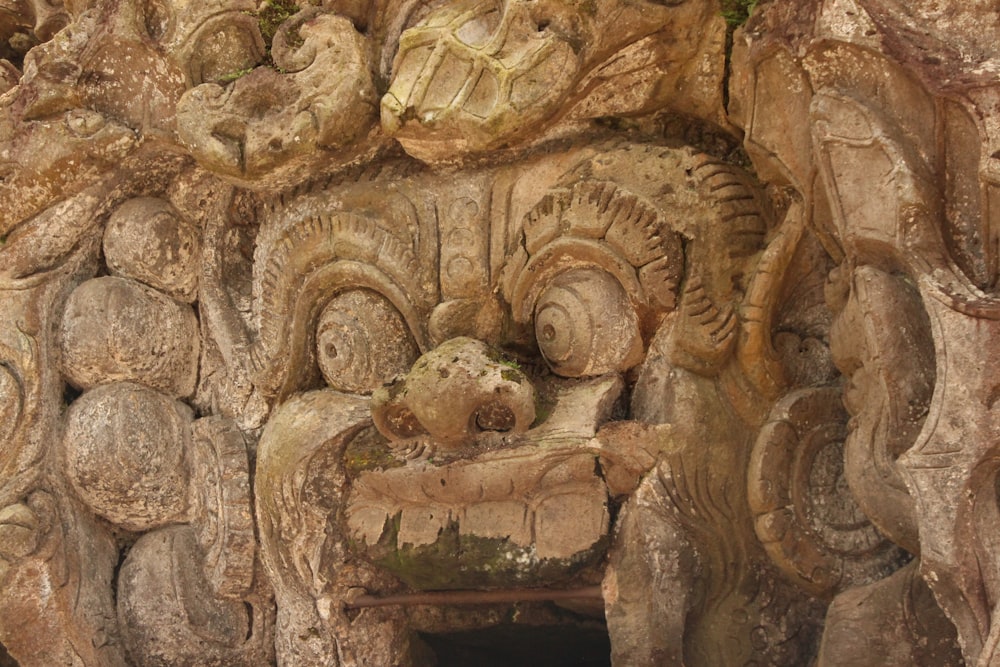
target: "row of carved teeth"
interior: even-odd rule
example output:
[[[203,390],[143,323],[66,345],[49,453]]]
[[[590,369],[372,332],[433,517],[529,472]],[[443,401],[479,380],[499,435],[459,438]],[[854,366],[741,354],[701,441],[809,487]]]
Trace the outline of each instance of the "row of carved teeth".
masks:
[[[512,498],[475,501],[464,506],[447,505],[434,501],[428,493],[427,503],[402,506],[391,499],[379,500],[357,500],[349,503],[347,513],[348,528],[359,543],[374,545],[380,541],[392,522],[398,517],[397,548],[416,547],[433,544],[445,530],[454,527],[461,534],[503,540],[520,547],[534,547],[540,557],[567,557],[589,548],[607,533],[609,519],[606,492],[600,479],[571,482],[530,498]],[[575,526],[572,531],[565,530],[567,525]]]

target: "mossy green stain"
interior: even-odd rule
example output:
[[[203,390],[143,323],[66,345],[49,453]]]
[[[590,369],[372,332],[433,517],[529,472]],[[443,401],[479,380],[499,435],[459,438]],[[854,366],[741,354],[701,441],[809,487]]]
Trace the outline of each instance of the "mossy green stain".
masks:
[[[219,83],[226,84],[234,81],[252,72],[254,68],[246,68],[225,74],[218,79]]]
[[[535,411],[536,417],[530,428],[533,428],[545,422],[549,417],[555,408],[557,401],[554,396],[546,394],[536,393],[535,406]]]
[[[363,431],[351,440],[344,453],[344,464],[347,475],[351,478],[355,478],[365,471],[380,470],[385,470],[405,465],[405,461],[395,455],[388,446],[384,438],[372,427]]]
[[[405,381],[398,381],[384,386],[390,401],[394,400],[405,392],[406,386]]]
[[[752,13],[758,0],[722,0],[722,15],[730,29],[734,29],[744,24]]]
[[[521,371],[508,368],[503,368],[501,371],[501,378],[506,381],[521,384],[526,381],[526,378]]]
[[[270,67],[275,67],[271,53],[273,40],[281,25],[299,11],[300,7],[298,3],[290,0],[268,0],[256,14],[260,31],[265,44],[266,52],[266,62]],[[289,45],[296,49],[305,42],[298,32],[298,30],[293,30],[289,35]]]
[[[392,520],[387,522],[382,537],[376,545],[364,549],[365,555],[374,562],[397,576],[408,585],[417,590],[452,590],[456,589],[534,586],[552,584],[568,580],[584,569],[597,564],[607,548],[608,537],[604,536],[589,548],[566,558],[538,558],[533,546],[519,546],[504,538],[490,538],[460,533],[457,522],[451,522],[442,530],[434,543],[417,547],[410,545],[396,546],[402,516],[397,514]]]
[[[257,13],[259,27],[265,42],[269,47],[281,24],[300,10],[298,3],[287,0],[269,0]]]

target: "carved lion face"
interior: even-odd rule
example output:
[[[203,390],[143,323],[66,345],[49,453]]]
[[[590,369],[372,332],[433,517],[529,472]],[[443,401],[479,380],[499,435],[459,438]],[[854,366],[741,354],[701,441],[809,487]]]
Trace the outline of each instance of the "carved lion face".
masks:
[[[260,305],[256,384],[277,403],[259,445],[257,471],[258,514],[265,560],[278,575],[279,608],[294,606],[305,589],[312,600],[343,600],[346,589],[392,590],[387,571],[417,589],[539,585],[581,576],[600,559],[609,539],[612,497],[626,493],[655,459],[655,451],[621,451],[603,429],[629,413],[629,395],[654,335],[665,328],[687,331],[684,359],[705,353],[700,371],[723,358],[733,339],[732,302],[742,297],[745,264],[759,248],[766,225],[757,196],[740,172],[702,154],[653,146],[612,144],[547,155],[510,166],[442,175],[401,165],[295,199],[272,211],[259,236],[253,289]],[[676,308],[688,288],[687,316]]]

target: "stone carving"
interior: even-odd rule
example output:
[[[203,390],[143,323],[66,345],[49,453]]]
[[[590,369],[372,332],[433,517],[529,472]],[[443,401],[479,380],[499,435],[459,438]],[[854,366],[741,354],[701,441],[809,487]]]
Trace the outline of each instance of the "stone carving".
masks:
[[[908,664],[927,649],[935,664],[960,664],[956,652],[945,650],[942,616],[952,621],[966,663],[986,665],[996,660],[991,546],[978,521],[995,505],[995,493],[982,485],[990,474],[995,427],[990,411],[992,378],[989,350],[995,309],[992,193],[995,189],[993,100],[997,92],[994,74],[996,15],[983,5],[941,6],[862,1],[818,4],[799,10],[778,2],[747,33],[744,70],[736,87],[739,112],[748,131],[747,146],[766,173],[800,192],[814,213],[814,226],[839,266],[831,283],[831,305],[838,314],[830,333],[834,358],[848,379],[844,398],[854,426],[846,446],[845,477],[874,524],[919,558],[919,571],[941,609],[935,611],[923,596],[921,616],[938,620],[913,632],[910,647],[895,654],[896,664]],[[871,621],[866,632],[853,637],[836,628],[896,612],[915,588],[898,575],[874,586],[869,594],[849,592],[831,608],[822,664],[858,664],[847,657],[877,643],[883,626]],[[761,83],[774,75],[794,82],[770,116]],[[793,37],[781,28],[764,37],[783,20],[806,29]],[[804,122],[796,132],[775,131],[794,116]],[[914,27],[935,17],[941,22],[918,36]]]
[[[374,119],[374,88],[364,40],[348,19],[311,10],[285,22],[276,35],[270,51],[276,68],[260,67],[225,87],[212,81],[186,91],[177,105],[179,139],[206,168],[240,179],[253,180],[269,174],[286,173],[285,179],[304,178],[319,161],[328,159],[320,149],[340,149],[367,132]]]
[[[64,374],[73,385],[81,389],[89,389],[101,383],[116,380],[136,381],[164,391],[174,397],[185,397],[193,392],[197,370],[198,344],[196,319],[190,307],[179,303],[152,289],[145,289],[134,281],[112,277],[90,279],[76,288],[67,301],[60,329],[60,349]],[[138,339],[145,339],[145,344],[139,348],[133,343]]]
[[[997,472],[994,363],[997,312],[997,12],[986,3],[874,0],[769,0],[732,34],[715,0],[267,2],[126,0],[94,3],[29,1],[0,5],[0,526],[0,665],[415,665],[522,662],[570,664],[598,630],[597,658],[618,665],[994,665],[998,656]]]
[[[724,37],[721,22],[711,20],[712,3],[638,2],[599,0],[595,4],[506,0],[492,3],[448,2],[419,18],[401,34],[388,90],[381,102],[382,126],[400,141],[407,152],[423,160],[437,161],[522,143],[581,119],[641,112],[663,105],[718,121],[720,62],[704,56],[720,46]],[[705,30],[689,30],[697,24]]]

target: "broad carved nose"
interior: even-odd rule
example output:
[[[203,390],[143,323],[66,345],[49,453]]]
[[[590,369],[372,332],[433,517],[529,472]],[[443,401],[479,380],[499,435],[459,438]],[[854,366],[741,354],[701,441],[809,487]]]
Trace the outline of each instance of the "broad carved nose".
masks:
[[[382,434],[394,442],[427,433],[437,443],[445,448],[455,449],[469,443],[483,432],[519,433],[527,430],[535,418],[535,391],[528,377],[512,363],[504,361],[500,354],[481,341],[468,338],[454,338],[420,357],[405,378],[378,390],[372,395],[372,414],[375,425]]]

